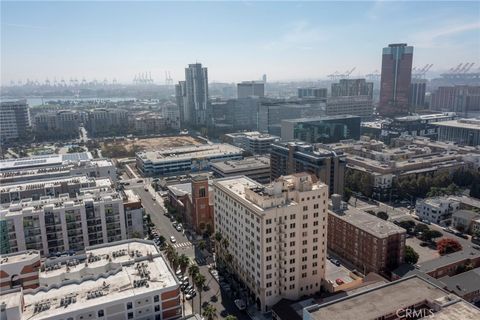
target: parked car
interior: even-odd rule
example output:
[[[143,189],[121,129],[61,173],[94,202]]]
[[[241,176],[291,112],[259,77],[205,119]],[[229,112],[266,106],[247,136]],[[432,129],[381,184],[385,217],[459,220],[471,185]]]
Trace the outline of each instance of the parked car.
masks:
[[[234,302],[238,309],[241,310],[241,311],[246,309],[246,305],[244,301],[240,299],[236,299],[235,301],[234,299]]]
[[[172,236],[171,235],[170,240],[172,243],[176,243],[176,240],[174,236]]]
[[[175,229],[177,226],[177,222],[173,222],[172,225]]]
[[[183,230],[181,226],[182,225],[177,225],[176,228],[177,231],[181,232]]]
[[[196,291],[194,290],[191,291],[186,294],[186,299],[188,300],[193,299],[196,295]]]

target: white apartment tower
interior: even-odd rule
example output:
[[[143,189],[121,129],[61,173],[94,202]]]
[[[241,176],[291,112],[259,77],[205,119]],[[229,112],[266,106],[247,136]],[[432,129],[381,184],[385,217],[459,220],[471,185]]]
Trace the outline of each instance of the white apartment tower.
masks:
[[[287,176],[282,176],[269,185],[264,185],[244,176],[219,179],[214,182],[214,198],[215,230],[221,233],[223,238],[228,240],[228,245],[220,244],[217,250],[218,255],[239,277],[247,286],[256,303],[261,306],[262,311],[266,311],[281,299],[285,298],[294,300],[319,291],[325,272],[326,241],[327,237],[327,214],[328,186],[315,180],[308,173],[298,173]]]

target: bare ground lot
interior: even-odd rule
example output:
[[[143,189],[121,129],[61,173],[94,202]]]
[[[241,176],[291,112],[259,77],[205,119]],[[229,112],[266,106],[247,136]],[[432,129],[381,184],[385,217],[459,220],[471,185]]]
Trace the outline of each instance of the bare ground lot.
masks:
[[[191,136],[182,135],[180,136],[158,137],[154,138],[136,139],[121,139],[105,141],[100,143],[103,156],[114,158],[127,157],[133,157],[137,151],[154,151],[163,148],[174,147],[178,147],[190,145],[200,145],[204,143],[202,141]]]

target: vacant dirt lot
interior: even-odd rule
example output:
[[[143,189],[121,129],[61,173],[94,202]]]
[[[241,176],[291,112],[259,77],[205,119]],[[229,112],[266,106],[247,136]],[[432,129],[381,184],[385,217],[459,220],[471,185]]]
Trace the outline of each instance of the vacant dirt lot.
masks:
[[[127,157],[133,157],[137,151],[154,151],[162,148],[183,146],[190,145],[200,145],[204,142],[193,137],[184,135],[180,136],[160,137],[155,138],[137,139],[124,139],[112,141],[101,142],[102,155],[108,157],[114,158]]]

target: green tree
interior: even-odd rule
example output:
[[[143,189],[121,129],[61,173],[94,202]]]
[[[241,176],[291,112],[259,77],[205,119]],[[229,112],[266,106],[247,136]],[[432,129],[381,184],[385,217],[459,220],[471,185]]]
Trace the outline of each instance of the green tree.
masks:
[[[199,249],[203,251],[204,250],[206,249],[206,242],[203,240],[201,240],[198,244]]]
[[[405,245],[405,263],[411,264],[415,264],[418,262],[419,256],[417,252],[411,247],[407,245],[406,247]]]
[[[237,317],[233,315],[229,315],[224,319],[227,320],[237,320]]]
[[[205,276],[200,273],[197,273],[195,277],[193,278],[193,282],[194,282],[198,290],[199,296],[199,301],[200,307],[202,304],[202,294],[203,290],[206,280]]]
[[[178,264],[183,275],[187,269],[188,268],[190,264],[190,260],[185,254],[181,254],[178,259]]]
[[[414,229],[414,232],[417,234],[421,232],[424,233],[429,230],[429,227],[425,224],[419,223],[421,224],[417,224]]]
[[[193,280],[194,278],[199,272],[199,267],[196,265],[192,264],[188,269],[188,273],[190,277],[192,277]]]
[[[217,231],[215,234],[215,241],[219,243],[220,243],[220,242],[222,239],[222,235],[221,233]]]
[[[376,216],[379,218],[384,220],[388,220],[389,216],[386,212],[382,211],[379,211]]]
[[[216,317],[216,313],[217,311],[215,307],[213,305],[209,304],[204,308],[203,315],[203,316],[207,318],[208,320],[212,320]]]
[[[374,184],[373,177],[369,174],[363,174],[362,178],[360,180],[360,192],[365,196],[371,198],[373,194],[373,190]]]
[[[428,242],[433,240],[434,238],[438,238],[443,236],[444,235],[440,232],[436,230],[426,230],[426,231],[422,233],[422,235],[421,239]]]
[[[415,222],[411,220],[406,220],[398,223],[399,226],[407,230],[407,232],[411,232],[412,230],[415,226]]]

